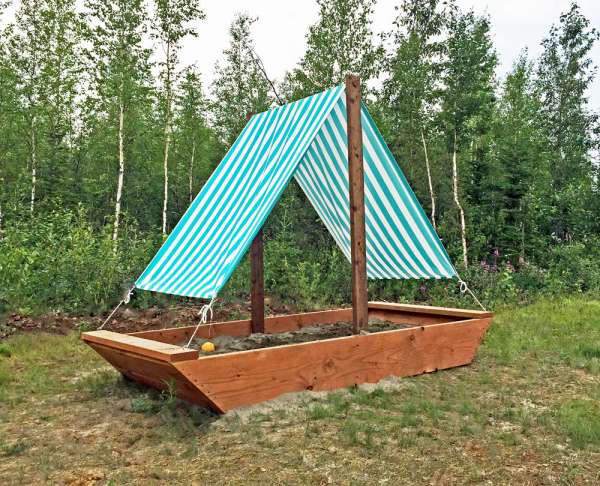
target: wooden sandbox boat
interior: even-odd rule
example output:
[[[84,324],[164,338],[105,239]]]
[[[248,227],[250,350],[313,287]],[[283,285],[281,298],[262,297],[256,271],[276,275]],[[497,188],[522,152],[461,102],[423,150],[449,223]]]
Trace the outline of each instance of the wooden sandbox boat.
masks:
[[[196,326],[124,334],[108,331],[83,332],[82,339],[129,379],[163,390],[173,383],[177,397],[222,413],[243,406],[261,402],[285,393],[307,390],[329,390],[364,383],[374,383],[387,376],[412,376],[471,363],[493,316],[491,312],[376,302],[368,302],[369,317],[410,325],[409,328],[216,355],[199,355],[198,351],[175,345],[190,337]],[[347,308],[265,318],[265,333],[276,333],[296,330],[306,326],[323,325],[352,320],[352,308]],[[201,326],[196,336],[206,338],[222,335],[245,336],[251,334],[251,320],[240,320]]]
[[[375,302],[368,302],[367,278],[428,279],[457,278],[463,291],[468,290],[458,273],[360,98],[360,79],[354,75],[346,76],[345,90],[340,86],[253,117],[138,280],[134,288],[212,300],[200,312],[204,323],[216,296],[250,246],[251,319],[127,334],[104,331],[83,333],[82,339],[127,377],[159,389],[173,388],[179,397],[222,413],[235,408],[271,399],[285,393],[306,390],[327,390],[378,381],[387,376],[410,376],[471,363],[493,316],[491,312]],[[352,308],[265,318],[262,227],[292,174],[352,265]],[[351,321],[354,335],[215,355],[205,355],[180,345],[196,335],[204,339],[226,335],[242,337],[258,333],[272,334]],[[397,329],[368,333],[369,317],[397,324]],[[120,303],[127,303],[131,292]]]

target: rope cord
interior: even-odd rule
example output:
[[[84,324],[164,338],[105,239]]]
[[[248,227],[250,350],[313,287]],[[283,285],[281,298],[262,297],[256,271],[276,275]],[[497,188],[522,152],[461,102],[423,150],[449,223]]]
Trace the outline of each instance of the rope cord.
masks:
[[[196,327],[185,348],[191,349],[189,348],[200,327],[207,322],[208,318],[208,314],[210,313],[210,319],[212,322],[213,315],[213,311],[212,306],[216,299],[215,295],[208,304],[204,304],[201,308],[198,314],[200,317],[199,322]]]
[[[135,288],[134,284],[127,292],[125,296],[117,305],[98,329],[98,330],[102,330],[105,326],[111,319],[116,312],[120,307],[123,304],[128,304],[130,301],[132,295]]]
[[[458,273],[457,271],[456,273],[459,284],[459,290],[462,295],[463,295],[468,292],[472,297],[476,303],[480,306],[483,311],[487,311],[487,310],[471,290],[468,286],[466,282],[462,279]]]

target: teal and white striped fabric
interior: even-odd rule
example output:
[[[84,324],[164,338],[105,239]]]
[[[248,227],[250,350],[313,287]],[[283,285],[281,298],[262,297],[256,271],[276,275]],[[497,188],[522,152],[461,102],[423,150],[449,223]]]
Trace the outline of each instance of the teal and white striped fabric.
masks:
[[[136,283],[137,288],[185,296],[211,298],[222,288],[249,247],[253,238],[262,226],[290,180],[294,176],[346,257],[350,260],[350,240],[345,90],[340,86],[284,106],[253,116],[222,161]],[[369,278],[449,278],[457,276],[446,252],[369,114],[363,104],[362,114],[367,246],[367,271]]]

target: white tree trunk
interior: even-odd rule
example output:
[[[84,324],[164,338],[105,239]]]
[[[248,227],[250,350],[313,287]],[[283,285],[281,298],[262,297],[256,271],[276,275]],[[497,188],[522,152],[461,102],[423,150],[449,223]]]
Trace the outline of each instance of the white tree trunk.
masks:
[[[461,237],[463,253],[463,263],[466,268],[468,265],[467,243],[466,238],[466,231],[465,214],[459,198],[458,177],[457,154],[457,135],[455,130],[454,133],[453,156],[453,190],[454,200],[457,207],[459,209],[461,226]]]
[[[119,105],[119,119],[118,142],[118,149],[119,165],[117,191],[115,205],[115,213],[113,234],[112,238],[115,243],[118,237],[121,207],[121,203],[124,177],[124,162],[123,139],[124,111],[123,101],[121,101]],[[116,251],[116,243],[114,248]]]
[[[172,100],[171,57],[171,45],[167,43],[166,56],[166,78],[165,82],[166,100],[166,105],[164,135],[165,136],[163,164],[164,174],[164,192],[163,203],[162,226],[162,232],[164,238],[167,233],[168,190],[169,186],[168,161],[171,132],[170,129],[171,105]]]
[[[429,161],[427,148],[423,129],[421,129],[421,135],[424,152],[425,158],[426,169],[428,180],[430,194],[431,204],[431,218],[433,227],[437,232],[436,221],[436,201],[433,187],[432,180],[430,165]]]
[[[170,139],[170,134],[169,125],[167,121],[164,132],[165,134],[164,157],[163,161],[164,177],[164,191],[163,208],[162,231],[164,237],[167,232],[167,221],[168,199],[169,176],[168,171],[168,162]]]
[[[36,124],[36,116],[34,115],[32,119],[31,126],[30,142],[31,144],[30,152],[31,162],[31,188],[30,211],[33,216],[35,203],[36,195],[37,173],[36,146],[36,138],[35,134]]]
[[[190,204],[192,203],[193,199],[193,176],[194,162],[195,154],[196,142],[194,138],[192,146],[192,150],[189,168],[189,200]]]

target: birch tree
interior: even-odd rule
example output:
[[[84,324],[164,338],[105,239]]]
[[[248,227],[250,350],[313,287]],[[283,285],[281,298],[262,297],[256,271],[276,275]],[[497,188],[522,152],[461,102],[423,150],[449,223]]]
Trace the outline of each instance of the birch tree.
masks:
[[[440,84],[439,80],[442,69],[444,46],[440,38],[446,27],[446,18],[450,9],[447,3],[439,0],[411,0],[403,3],[398,9],[399,14],[395,21],[395,30],[388,35],[392,42],[393,50],[387,61],[388,78],[384,81],[381,96],[381,110],[384,114],[384,126],[388,134],[388,139],[413,184],[419,189],[421,185],[421,180],[426,179],[430,203],[430,216],[432,224],[436,229],[436,200],[428,142],[429,136],[433,137],[433,120],[439,99]],[[422,177],[415,160],[422,153],[426,177]]]
[[[172,131],[172,110],[174,91],[174,84],[179,76],[177,71],[181,41],[188,36],[197,36],[197,31],[190,25],[195,21],[202,20],[205,16],[195,0],[155,0],[155,12],[153,20],[153,35],[159,42],[162,47],[164,56],[159,64],[161,68],[160,78],[161,82],[161,104],[164,120],[163,170],[164,180],[164,186],[162,220],[162,233],[166,237],[168,220],[169,174],[169,153]]]
[[[5,32],[10,61],[16,75],[22,115],[27,125],[26,139],[30,177],[29,211],[33,216],[41,193],[46,196],[61,195],[71,199],[72,193],[70,158],[75,122],[76,102],[81,66],[81,60],[79,48],[82,26],[73,0],[24,0],[15,14],[15,21],[8,26]]]
[[[475,213],[479,232],[487,235],[488,242],[516,265],[529,260],[548,244],[546,218],[540,215],[548,214],[551,186],[549,175],[548,139],[543,129],[544,125],[541,109],[541,100],[535,88],[533,64],[524,52],[515,63],[503,83],[501,93],[494,119],[492,136],[494,140],[492,156],[487,160],[487,174],[479,183],[480,196]]]
[[[176,124],[181,143],[187,151],[187,167],[188,199],[190,204],[195,194],[195,174],[198,170],[197,164],[199,159],[206,155],[210,135],[205,120],[205,115],[207,107],[207,102],[203,95],[200,75],[195,68],[191,67],[185,70],[179,87],[177,99],[177,117]],[[184,155],[180,151],[180,156]]]
[[[19,197],[9,193],[11,189],[17,192],[21,176],[24,171],[22,164],[15,164],[14,159],[18,157],[16,150],[20,133],[23,128],[20,122],[20,114],[19,98],[17,88],[18,83],[15,70],[12,64],[4,32],[0,30],[0,238],[1,240],[9,201],[15,203]],[[0,16],[4,7],[0,1]]]
[[[14,23],[8,26],[5,32],[10,58],[18,79],[18,89],[24,118],[27,124],[28,165],[30,176],[30,187],[29,208],[30,214],[34,214],[37,193],[38,175],[38,134],[42,104],[45,98],[47,85],[43,82],[43,58],[42,54],[49,41],[48,31],[44,27],[44,16],[48,15],[43,0],[23,0],[16,13]]]
[[[53,199],[59,194],[63,204],[74,205],[78,202],[77,190],[75,186],[73,147],[79,112],[78,94],[83,86],[81,80],[84,68],[81,47],[84,28],[81,15],[76,9],[75,0],[47,0],[48,13],[44,18],[45,29],[49,30],[49,42],[44,49],[44,68],[43,73],[47,90],[45,108],[45,114],[47,121],[44,135],[47,140],[48,149],[45,157],[47,164],[43,185],[46,196]]]
[[[471,146],[482,118],[492,115],[489,111],[494,102],[494,73],[497,63],[496,55],[491,43],[489,19],[485,17],[478,17],[471,11],[464,13],[454,9],[450,17],[449,34],[446,47],[447,55],[444,66],[443,80],[445,85],[442,95],[442,109],[441,118],[451,156],[453,201],[458,211],[463,264],[468,267],[468,252],[464,189],[461,190],[462,181],[468,181],[472,169],[473,159],[466,159],[462,165],[459,161],[460,150]]]
[[[112,238],[116,245],[119,231],[125,175],[125,137],[128,114],[144,95],[146,80],[149,76],[149,51],[142,46],[146,27],[145,20],[147,13],[142,0],[118,0],[114,2],[106,2],[102,0],[93,0],[88,3],[89,13],[93,27],[90,34],[92,48],[89,52],[91,64],[95,99],[92,100],[94,114],[103,117],[114,130],[115,135],[113,143],[115,158],[118,162],[117,177]]]
[[[552,154],[551,171],[556,213],[553,218],[553,231],[557,239],[569,241],[575,236],[580,236],[586,232],[586,226],[599,217],[590,211],[599,195],[594,192],[594,165],[591,154],[600,148],[600,126],[598,114],[590,110],[587,93],[594,79],[595,71],[590,55],[595,44],[600,38],[600,32],[590,26],[590,21],[581,12],[577,4],[573,3],[569,11],[561,15],[559,24],[552,27],[548,37],[542,42],[543,50],[539,65],[537,86],[543,100],[542,109]]]

